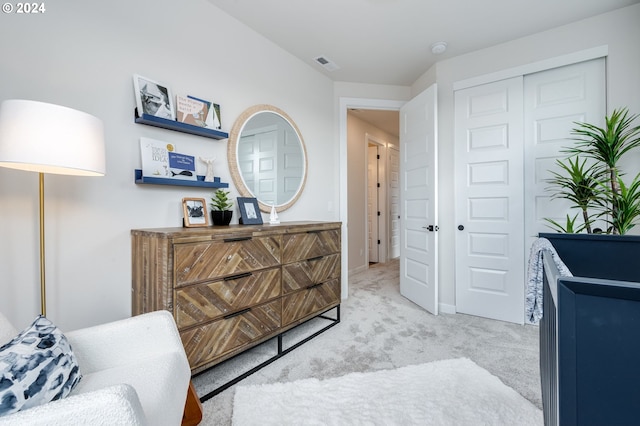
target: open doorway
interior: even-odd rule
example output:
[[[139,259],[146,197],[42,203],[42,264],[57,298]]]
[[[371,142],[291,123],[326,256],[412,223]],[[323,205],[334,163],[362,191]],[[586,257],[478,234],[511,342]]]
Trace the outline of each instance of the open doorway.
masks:
[[[360,272],[367,269],[371,263],[383,263],[399,256],[399,138],[399,113],[398,109],[377,109],[349,108],[347,112],[347,154],[348,228],[349,274]]]

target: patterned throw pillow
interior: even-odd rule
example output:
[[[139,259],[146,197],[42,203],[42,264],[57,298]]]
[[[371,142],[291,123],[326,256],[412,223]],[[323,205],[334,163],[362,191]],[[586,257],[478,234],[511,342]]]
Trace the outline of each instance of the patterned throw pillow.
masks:
[[[0,416],[12,413],[63,398],[69,394],[81,378],[77,361],[68,340],[56,326],[43,316],[38,316],[30,326],[9,342],[0,348]]]

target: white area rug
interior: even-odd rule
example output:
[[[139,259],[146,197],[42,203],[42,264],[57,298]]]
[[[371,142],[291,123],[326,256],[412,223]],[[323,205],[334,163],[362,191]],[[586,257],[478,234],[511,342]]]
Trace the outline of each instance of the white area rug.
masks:
[[[235,392],[233,414],[233,424],[237,426],[258,425],[519,425],[543,425],[542,412],[518,393],[469,359],[461,358],[368,373],[352,373],[341,377],[324,380],[308,379],[293,382],[261,385],[238,386]]]

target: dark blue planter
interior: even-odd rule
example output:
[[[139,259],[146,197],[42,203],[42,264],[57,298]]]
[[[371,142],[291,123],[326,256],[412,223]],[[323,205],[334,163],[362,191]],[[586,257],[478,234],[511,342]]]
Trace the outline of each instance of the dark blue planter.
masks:
[[[595,234],[540,233],[539,236],[550,241],[563,261],[574,276],[640,282],[640,236]]]

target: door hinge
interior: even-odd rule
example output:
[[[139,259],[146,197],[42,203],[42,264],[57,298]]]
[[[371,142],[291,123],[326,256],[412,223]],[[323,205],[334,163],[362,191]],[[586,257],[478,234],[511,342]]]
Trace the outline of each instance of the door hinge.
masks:
[[[378,161],[380,159],[380,155],[378,153],[377,157]]]
[[[377,216],[381,216],[381,212],[379,210],[377,213]]]
[[[377,183],[377,187],[380,188],[381,187],[380,183]]]
[[[382,243],[381,242],[380,240],[377,240],[377,243],[378,245]]]

